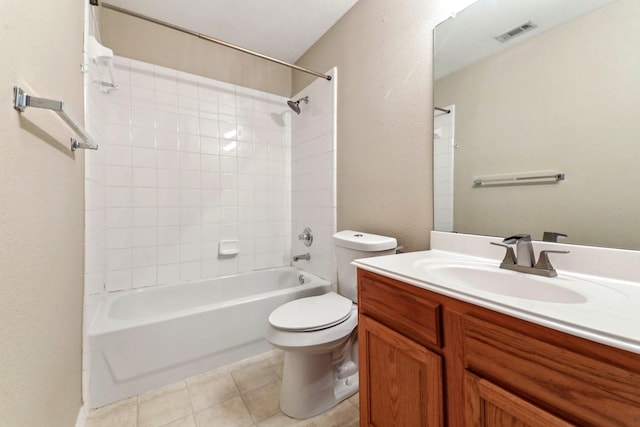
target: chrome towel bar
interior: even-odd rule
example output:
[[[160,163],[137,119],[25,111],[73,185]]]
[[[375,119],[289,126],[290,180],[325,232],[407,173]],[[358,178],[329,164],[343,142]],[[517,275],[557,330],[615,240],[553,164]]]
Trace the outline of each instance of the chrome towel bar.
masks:
[[[511,174],[493,175],[478,177],[474,177],[473,184],[476,187],[494,185],[508,185],[529,184],[554,183],[565,179],[565,174],[557,171],[537,171],[535,172],[528,172]]]
[[[55,112],[85,141],[81,143],[74,138],[71,138],[71,150],[74,151],[79,148],[97,150],[98,146],[87,132],[66,109],[63,102],[42,98],[32,96],[23,91],[19,86],[14,86],[14,108],[22,112],[28,107],[47,109]]]

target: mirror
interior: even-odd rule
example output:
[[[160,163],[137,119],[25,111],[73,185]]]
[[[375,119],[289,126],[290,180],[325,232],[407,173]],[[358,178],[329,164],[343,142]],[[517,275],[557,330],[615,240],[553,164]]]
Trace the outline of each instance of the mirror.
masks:
[[[569,235],[558,242],[631,249],[640,249],[640,42],[640,3],[636,0],[480,0],[434,29],[434,104],[438,109],[434,109],[434,213],[436,230],[499,236],[528,233],[540,241],[545,230]],[[508,41],[501,42],[493,38],[502,34]]]

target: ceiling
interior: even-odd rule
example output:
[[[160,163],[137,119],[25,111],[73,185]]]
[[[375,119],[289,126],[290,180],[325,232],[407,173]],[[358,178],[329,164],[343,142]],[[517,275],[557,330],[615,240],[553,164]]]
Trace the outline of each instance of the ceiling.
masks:
[[[353,6],[359,0],[179,0],[107,0],[107,3],[212,37],[291,63],[295,62]]]
[[[435,30],[434,53],[436,58],[433,78],[437,79],[461,69],[470,64],[543,33],[570,20],[613,2],[614,0],[482,0],[476,2],[437,26]],[[497,42],[494,37],[523,24],[531,21],[539,27],[505,43]]]

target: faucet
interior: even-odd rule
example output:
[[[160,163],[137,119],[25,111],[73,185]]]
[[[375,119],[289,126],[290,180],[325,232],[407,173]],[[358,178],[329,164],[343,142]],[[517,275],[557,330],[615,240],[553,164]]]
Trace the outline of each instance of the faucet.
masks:
[[[504,239],[502,243],[509,244],[516,244],[516,264],[520,266],[527,267],[533,267],[535,262],[535,257],[532,244],[531,236],[526,234],[519,234]]]
[[[309,253],[305,253],[305,254],[298,255],[294,255],[293,257],[293,261],[306,260],[310,260],[310,255]]]
[[[557,276],[557,272],[552,266],[548,257],[548,253],[569,253],[569,251],[545,250],[541,251],[537,262],[535,262],[535,256],[532,243],[531,236],[526,234],[519,234],[504,239],[502,243],[489,242],[492,244],[506,248],[506,254],[500,265],[500,268],[526,273],[549,277],[553,277]],[[508,245],[516,244],[516,252],[514,253],[513,248]]]

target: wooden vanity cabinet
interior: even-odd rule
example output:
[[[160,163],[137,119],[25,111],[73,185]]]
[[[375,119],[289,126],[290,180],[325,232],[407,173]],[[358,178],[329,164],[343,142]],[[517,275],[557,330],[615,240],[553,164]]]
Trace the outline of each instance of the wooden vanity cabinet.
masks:
[[[361,426],[434,426],[443,426],[443,376],[441,355],[429,348],[440,346],[440,306],[421,297],[414,287],[400,283],[390,286],[383,281],[360,277],[359,298],[359,352],[360,374]]]
[[[600,344],[505,315],[363,270],[358,270],[359,316],[360,396],[361,426],[481,426],[502,427],[537,426],[544,427],[567,426],[640,426],[640,355]]]

